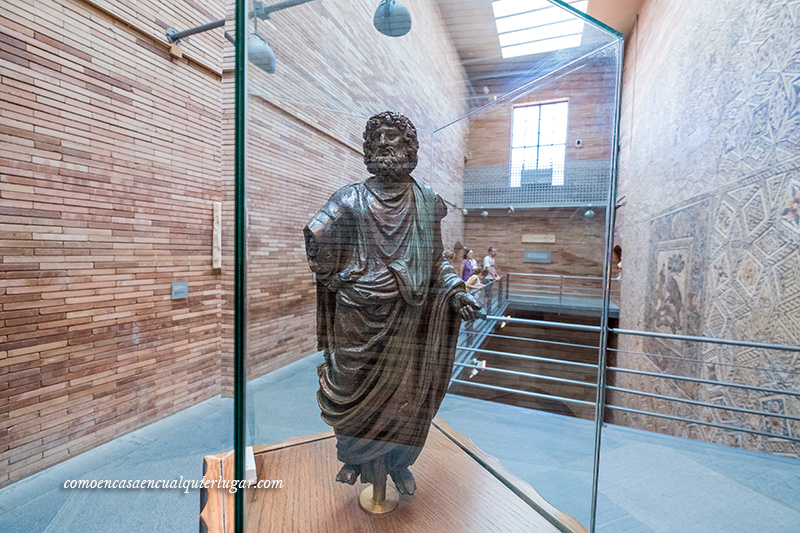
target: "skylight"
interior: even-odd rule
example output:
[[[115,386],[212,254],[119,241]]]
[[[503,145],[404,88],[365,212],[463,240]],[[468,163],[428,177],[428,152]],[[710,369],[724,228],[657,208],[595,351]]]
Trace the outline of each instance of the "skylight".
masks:
[[[497,0],[492,3],[503,59],[575,47],[581,44],[584,22],[571,13],[547,0]],[[575,9],[586,12],[589,0],[565,0]]]

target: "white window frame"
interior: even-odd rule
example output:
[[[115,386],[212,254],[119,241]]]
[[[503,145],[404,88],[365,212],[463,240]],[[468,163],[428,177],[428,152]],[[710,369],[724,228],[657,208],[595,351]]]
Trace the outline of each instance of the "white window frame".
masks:
[[[516,105],[512,108],[512,116],[510,149],[509,182],[509,187],[518,187],[522,185],[522,175],[523,169],[542,170],[552,169],[551,186],[562,186],[564,182],[564,167],[566,160],[566,151],[569,116],[569,103],[567,98],[553,101],[534,102]],[[544,132],[549,141],[542,143],[543,134],[542,127],[542,110],[548,106],[564,105],[563,130]],[[520,118],[519,110],[537,108],[535,135],[530,134],[533,130],[529,128],[523,131],[515,122]],[[523,139],[517,138],[516,134],[522,134]],[[527,141],[531,139],[535,139],[535,144]],[[531,151],[535,152],[535,156],[531,158]]]

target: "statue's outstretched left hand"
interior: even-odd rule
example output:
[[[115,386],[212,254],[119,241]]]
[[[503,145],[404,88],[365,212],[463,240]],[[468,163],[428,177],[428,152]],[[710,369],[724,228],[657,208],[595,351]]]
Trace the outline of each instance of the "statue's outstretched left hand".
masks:
[[[465,292],[458,292],[452,297],[451,304],[453,310],[457,312],[462,320],[467,321],[471,321],[479,317],[479,313],[482,309],[473,296]]]

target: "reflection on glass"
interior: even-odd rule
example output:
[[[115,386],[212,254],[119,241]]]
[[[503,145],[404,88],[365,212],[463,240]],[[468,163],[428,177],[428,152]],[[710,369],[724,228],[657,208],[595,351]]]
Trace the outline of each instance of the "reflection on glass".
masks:
[[[503,489],[532,487],[557,508],[600,530],[793,530],[799,522],[800,382],[797,316],[800,241],[797,88],[798,19],[786,15],[786,2],[688,2],[677,18],[652,1],[633,31],[621,98],[621,36],[583,15],[588,2],[545,0],[305,0],[243,2],[251,18],[240,33],[222,26],[237,2],[126,2],[17,0],[0,6],[2,48],[0,175],[3,226],[0,297],[0,531],[79,531],[97,523],[114,530],[176,531],[197,520],[200,493],[192,490],[84,490],[62,484],[70,480],[198,481],[204,464],[218,467],[231,448],[232,396],[247,403],[246,435],[261,479],[284,480],[284,489],[248,491],[253,531],[371,529],[341,526],[335,506],[324,513],[325,527],[281,523],[318,511],[338,489],[349,506],[362,488],[337,485],[336,437],[320,416],[318,364],[324,372],[385,380],[358,391],[378,395],[398,385],[360,429],[389,428],[363,448],[373,451],[416,424],[404,444],[429,436],[413,465],[388,464],[410,493],[405,467],[428,489],[488,486],[464,481],[466,470],[441,459],[445,422],[501,461],[502,468],[480,470]],[[326,249],[347,253],[335,274],[309,270],[301,227],[340,190],[365,186],[363,126],[371,115],[394,108],[417,125],[418,163],[406,188],[421,195],[380,212],[334,201],[334,208],[377,224],[356,252],[344,241]],[[410,233],[426,234],[430,219],[406,225],[395,222],[430,203],[430,189],[442,239],[421,257],[461,287],[453,272],[459,268],[488,317],[452,325],[455,354],[432,373],[421,367],[377,374],[353,360],[398,355],[430,344],[414,332],[435,321],[407,320],[427,277],[408,260]],[[367,341],[341,346],[316,336],[317,298],[321,292],[333,310],[363,318],[347,304],[363,298],[369,319],[337,326]],[[323,377],[326,420],[345,430],[350,388]],[[247,330],[234,326],[235,308],[234,257],[247,249]],[[234,42],[247,49],[247,118],[236,124],[233,93],[242,94],[233,59]],[[247,334],[247,392],[233,385],[233,338]],[[389,264],[348,277],[348,268],[389,242]],[[234,172],[246,177],[246,220],[235,216]],[[436,425],[423,418],[391,425],[408,412],[430,411],[441,400]],[[234,139],[247,135],[247,168],[235,159]],[[416,512],[436,499],[414,497],[414,514],[442,518],[445,505],[428,514]],[[483,506],[503,510],[485,530],[509,529],[506,506]],[[624,184],[616,198],[613,166],[618,150]],[[247,223],[246,245],[234,242],[234,220]],[[371,197],[394,202],[383,183]],[[369,327],[383,340],[366,351]],[[438,387],[417,384],[420,376],[436,376]],[[481,271],[488,260],[499,274],[491,279]],[[592,477],[599,464],[599,493],[592,495]],[[598,382],[608,353],[608,383]],[[454,521],[438,530],[460,530]]]
[[[499,34],[524,30],[546,28],[550,25],[564,21],[574,21],[574,15],[560,6],[556,6],[547,1],[537,2],[531,2],[507,0],[493,2],[497,28]],[[588,3],[586,0],[568,2],[578,9],[585,12]],[[582,29],[583,21],[577,21]],[[545,34],[542,38],[550,38],[549,34]],[[566,31],[560,35],[568,35]]]
[[[358,480],[373,485],[365,509],[372,511],[397,504],[397,493],[387,493],[386,479],[388,473],[400,494],[414,494],[417,485],[409,468],[419,456],[449,381],[460,320],[474,320],[481,306],[465,292],[464,284],[443,254],[441,239],[441,220],[448,212],[443,200],[430,189],[416,181],[410,174],[417,165],[418,137],[412,122],[399,113],[384,112],[369,119],[364,136],[364,160],[371,178],[339,189],[304,229],[309,264],[317,278],[317,333],[325,362],[319,367],[320,383],[319,399],[323,420],[334,428],[337,440],[337,458],[344,463],[335,480],[352,485]]]
[[[455,2],[440,2],[436,9],[411,4],[412,30],[400,40],[379,34],[359,9],[319,0],[276,15],[275,26],[262,32],[276,53],[279,69],[270,77],[252,68],[248,82],[249,335],[248,368],[251,435],[256,448],[296,438],[320,449],[312,456],[327,461],[313,481],[322,489],[356,497],[385,468],[389,487],[434,487],[441,483],[426,478],[438,431],[422,417],[409,426],[401,423],[419,401],[428,418],[441,400],[438,417],[490,454],[498,456],[514,482],[537,489],[543,498],[585,524],[589,523],[598,337],[596,330],[601,302],[603,217],[583,215],[589,205],[604,214],[613,131],[616,51],[604,48],[617,41],[560,7],[548,2],[563,19],[539,28],[523,27],[502,34],[503,45],[518,46],[574,35],[579,46],[505,59],[494,21]],[[440,380],[448,394],[437,399],[433,385],[414,385],[421,370],[384,370],[387,355],[403,369],[402,361],[431,362],[398,355],[405,350],[428,351],[429,341],[414,333],[418,318],[403,311],[426,276],[417,276],[413,262],[388,260],[390,247],[402,255],[409,251],[396,219],[411,216],[391,193],[398,185],[382,186],[364,169],[364,125],[373,114],[393,108],[414,121],[419,142],[418,161],[412,175],[420,191],[432,189],[441,199],[441,248],[431,260],[444,271],[455,272],[470,249],[474,252],[472,294],[492,318],[463,322],[454,333],[455,361],[444,369],[422,374]],[[329,241],[314,252],[330,254],[324,261],[312,258],[309,272],[300,230],[320,206],[325,223],[309,224],[312,237]],[[589,328],[576,334],[534,324],[542,318]],[[330,319],[319,338],[315,334],[321,293]],[[486,258],[494,261],[499,277],[489,280],[481,271]],[[590,317],[565,309],[575,303],[591,305]],[[370,220],[377,232],[354,231],[353,223]],[[377,199],[402,211],[364,208]],[[468,43],[488,43],[466,61]],[[327,423],[335,429],[312,445],[307,436],[328,431]],[[361,268],[374,256],[381,256],[380,268]],[[352,306],[358,302],[381,308],[381,313]],[[418,495],[399,505],[426,505]],[[277,467],[257,451],[257,464]],[[442,53],[442,43],[459,43],[452,52]],[[410,446],[402,453],[392,451],[392,442]],[[252,512],[270,496],[260,492]],[[419,24],[420,20],[441,20],[442,26]],[[428,443],[419,451],[419,437],[428,433]],[[400,294],[401,304],[382,300]],[[583,139],[585,148],[574,149],[576,139]],[[425,205],[425,193],[414,204]],[[355,53],[361,61],[345,61]],[[351,197],[341,191],[361,191]]]
[[[523,105],[513,108],[512,125],[510,187],[520,187],[523,182],[530,183],[532,179],[540,183],[542,178],[549,178],[551,185],[563,185],[566,150],[568,102],[556,103]]]

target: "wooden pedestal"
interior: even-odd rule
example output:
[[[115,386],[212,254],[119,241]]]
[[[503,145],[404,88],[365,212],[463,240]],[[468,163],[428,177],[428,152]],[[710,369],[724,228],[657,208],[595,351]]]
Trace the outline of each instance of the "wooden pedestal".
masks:
[[[548,503],[528,484],[511,475],[496,460],[477,449],[469,440],[455,432],[440,419],[435,419],[423,451],[411,470],[416,479],[417,491],[413,496],[401,496],[398,508],[386,515],[371,515],[360,508],[359,495],[365,485],[358,483],[354,486],[337,483],[335,477],[341,465],[336,458],[335,438],[332,432],[310,437],[291,439],[282,443],[254,447],[258,480],[283,480],[283,488],[246,489],[246,529],[247,533],[266,532],[412,532],[417,533],[514,531],[527,532],[586,531],[576,519],[557,510]],[[233,532],[230,506],[218,498],[207,498],[200,517],[209,532]],[[221,456],[207,456],[205,465],[218,465]],[[225,508],[223,525],[221,506]]]

